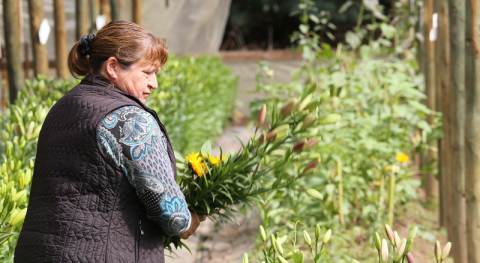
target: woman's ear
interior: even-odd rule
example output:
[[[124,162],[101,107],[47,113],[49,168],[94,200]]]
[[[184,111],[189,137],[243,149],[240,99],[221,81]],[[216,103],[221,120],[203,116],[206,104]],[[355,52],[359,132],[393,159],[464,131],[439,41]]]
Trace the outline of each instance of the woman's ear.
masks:
[[[118,60],[114,57],[111,57],[107,59],[106,64],[106,69],[108,77],[112,80],[116,80],[118,77],[119,64]]]

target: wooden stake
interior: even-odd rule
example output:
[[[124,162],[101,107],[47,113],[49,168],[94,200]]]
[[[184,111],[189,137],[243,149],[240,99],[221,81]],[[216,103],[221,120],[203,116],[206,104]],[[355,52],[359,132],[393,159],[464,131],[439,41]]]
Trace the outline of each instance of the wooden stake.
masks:
[[[110,0],[111,10],[112,21],[116,21],[120,20],[119,0]]]
[[[451,63],[450,67],[451,83],[451,91],[452,105],[451,109],[452,115],[451,123],[452,137],[450,148],[451,159],[452,193],[452,206],[450,207],[452,215],[452,232],[453,236],[449,238],[452,244],[452,253],[455,263],[467,263],[466,224],[465,181],[465,82],[465,28],[466,0],[450,0],[449,10],[450,46]]]
[[[108,24],[112,19],[111,15],[110,2],[109,0],[100,0],[101,6],[100,5],[100,10],[101,14],[106,15],[106,23]]]
[[[29,0],[30,29],[33,54],[33,61],[35,78],[36,77],[41,74],[41,75],[48,76],[48,63],[47,50],[45,45],[41,45],[39,41],[39,27],[45,16],[44,13],[44,0]]]
[[[69,74],[67,63],[66,30],[65,23],[66,25],[64,6],[64,0],[54,0],[54,7],[55,29],[55,36],[56,68],[57,76],[60,78],[68,78]]]
[[[83,35],[88,34],[89,28],[88,30],[87,13],[87,0],[75,0],[76,8],[76,35],[77,41],[79,41]]]
[[[96,23],[96,18],[98,17],[99,13],[99,4],[98,0],[90,0],[90,14],[91,24],[90,33],[94,34],[97,32]]]
[[[142,18],[143,20],[142,13],[142,0],[133,0],[133,22],[139,25],[142,25]]]
[[[480,76],[480,15],[478,11],[480,0],[467,0],[466,15],[466,59],[465,63],[466,71],[465,87],[466,103],[465,142],[465,182],[466,204],[467,228],[466,234],[468,258],[468,262],[480,262],[480,162]]]
[[[426,105],[429,109],[434,110],[436,109],[435,104],[436,97],[435,96],[435,62],[434,57],[435,51],[434,42],[429,39],[429,35],[432,28],[433,4],[433,0],[424,0],[423,7],[424,29],[424,42],[425,70],[424,74],[425,78],[426,94],[427,96]],[[425,174],[425,188],[427,200],[427,203],[435,203],[436,201],[438,190],[438,185],[432,170],[434,169],[429,169],[430,171]],[[421,165],[427,165],[431,166],[431,161],[436,158],[436,153],[432,150],[429,149],[427,155],[426,163]],[[434,123],[434,114],[429,114],[427,120],[431,127]],[[431,147],[435,147],[435,142],[431,142]]]
[[[435,73],[437,97],[437,111],[442,112],[443,134],[443,138],[439,143],[441,150],[439,156],[439,169],[441,169],[440,180],[440,189],[439,193],[440,199],[440,221],[442,226],[446,227],[449,234],[451,237],[451,215],[450,210],[452,197],[451,183],[450,153],[447,146],[450,145],[451,135],[451,113],[450,109],[451,105],[450,88],[450,56],[449,33],[448,6],[448,0],[434,0],[434,9],[438,16],[438,38],[435,44]]]
[[[16,99],[18,90],[20,90],[24,85],[24,73],[22,68],[21,53],[19,20],[18,0],[3,0],[3,11],[5,40],[7,64],[10,103],[14,103]]]

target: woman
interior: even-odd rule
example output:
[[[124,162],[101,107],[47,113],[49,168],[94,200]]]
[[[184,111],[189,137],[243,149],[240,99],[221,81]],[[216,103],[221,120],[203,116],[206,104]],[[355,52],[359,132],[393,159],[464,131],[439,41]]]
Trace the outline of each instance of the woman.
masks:
[[[167,132],[155,113],[144,104],[150,93],[157,88],[156,74],[169,57],[163,39],[154,37],[150,32],[131,22],[116,21],[110,23],[100,30],[97,35],[86,35],[72,47],[69,56],[69,69],[73,76],[86,76],[81,82],[54,105],[47,116],[40,133],[28,211],[15,252],[15,262],[164,262],[162,234],[176,235],[186,239],[195,232],[199,224],[205,217],[192,215],[176,182],[176,171],[174,154]]]

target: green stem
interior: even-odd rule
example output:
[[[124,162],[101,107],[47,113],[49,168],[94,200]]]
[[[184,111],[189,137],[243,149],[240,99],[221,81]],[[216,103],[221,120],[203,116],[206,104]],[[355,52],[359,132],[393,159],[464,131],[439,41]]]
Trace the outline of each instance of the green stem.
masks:
[[[393,211],[394,207],[395,189],[395,175],[393,171],[392,172],[390,176],[390,185],[389,204],[389,214],[388,221],[389,225],[393,226],[393,217],[394,213]]]
[[[343,211],[343,188],[342,169],[342,162],[343,161],[339,160],[337,162],[337,167],[338,185],[339,196],[338,197],[338,209],[340,221],[340,224],[344,226],[345,222]]]
[[[360,8],[359,14],[356,27],[356,31],[358,32],[358,30],[359,30],[363,20],[364,8],[363,0],[362,2]]]

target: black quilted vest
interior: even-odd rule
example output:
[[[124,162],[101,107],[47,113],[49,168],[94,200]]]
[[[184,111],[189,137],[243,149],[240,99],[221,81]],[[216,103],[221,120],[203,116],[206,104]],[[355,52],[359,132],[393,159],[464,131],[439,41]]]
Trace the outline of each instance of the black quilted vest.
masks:
[[[26,217],[15,252],[15,263],[34,262],[164,262],[164,253],[162,232],[159,226],[147,218],[144,205],[140,203],[135,191],[128,181],[124,173],[117,167],[110,164],[100,150],[97,141],[96,133],[98,124],[108,113],[122,106],[133,105],[143,108],[154,116],[166,137],[168,142],[168,151],[175,177],[176,171],[174,153],[164,126],[159,120],[157,114],[131,95],[108,89],[109,83],[103,79],[89,75],[54,105],[47,116],[40,133],[31,190],[30,200]]]

